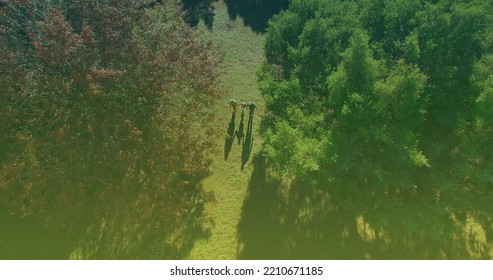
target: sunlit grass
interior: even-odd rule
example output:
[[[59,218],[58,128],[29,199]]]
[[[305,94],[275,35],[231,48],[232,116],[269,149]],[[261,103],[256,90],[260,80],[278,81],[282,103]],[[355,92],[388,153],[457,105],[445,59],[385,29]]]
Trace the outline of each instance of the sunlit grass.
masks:
[[[256,83],[256,72],[262,61],[265,35],[255,33],[248,27],[244,25],[242,19],[230,20],[227,11],[226,5],[221,1],[216,4],[214,24],[212,31],[208,31],[202,24],[198,27],[204,37],[211,40],[221,48],[225,55],[222,69],[225,73],[221,87],[225,92],[225,101],[210,109],[216,111],[216,119],[215,124],[218,130],[216,137],[216,142],[212,156],[211,176],[204,181],[204,186],[206,190],[214,192],[216,202],[206,206],[207,214],[211,220],[211,235],[209,239],[197,241],[189,256],[190,259],[236,259],[239,245],[237,237],[238,227],[242,212],[242,208],[252,171],[251,163],[253,156],[260,151],[262,143],[258,130],[264,104]],[[227,161],[224,160],[224,145],[228,124],[231,118],[231,110],[228,106],[228,102],[232,97],[240,102],[254,101],[258,106],[253,119],[253,147],[249,160],[246,164],[244,170],[241,170],[242,146],[235,138]],[[241,109],[236,116],[236,129],[238,129]],[[245,110],[245,127],[248,120],[248,110]]]

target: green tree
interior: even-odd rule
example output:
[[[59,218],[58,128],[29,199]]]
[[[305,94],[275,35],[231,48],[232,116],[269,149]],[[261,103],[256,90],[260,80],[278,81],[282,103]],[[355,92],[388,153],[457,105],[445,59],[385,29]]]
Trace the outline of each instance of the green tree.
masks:
[[[329,76],[327,81],[328,85],[329,99],[328,107],[334,110],[332,118],[333,126],[329,128],[333,136],[333,144],[330,148],[334,154],[330,158],[339,158],[326,169],[336,173],[335,177],[352,177],[351,181],[354,185],[377,186],[381,188],[395,187],[395,182],[399,181],[400,187],[412,185],[405,179],[411,176],[414,167],[426,166],[427,162],[418,147],[420,125],[424,120],[422,96],[423,89],[426,83],[426,77],[415,67],[406,64],[401,59],[390,72],[380,63],[372,57],[368,43],[368,38],[360,31],[356,31],[351,40],[350,46],[343,54],[343,58],[338,69]]]
[[[410,1],[301,1],[293,0],[287,10],[274,17],[269,26],[265,49],[266,61],[259,73],[259,86],[266,100],[268,112],[264,127],[266,139],[265,151],[278,170],[294,170],[298,180],[326,187],[338,205],[356,211],[355,215],[362,214],[377,229],[401,240],[414,237],[420,241],[429,238],[453,254],[454,242],[470,242],[472,238],[463,233],[473,220],[485,224],[489,223],[492,177],[489,147],[491,140],[491,67],[493,6],[485,1]],[[470,257],[485,257],[485,242],[476,249],[466,246]],[[394,209],[407,209],[408,213],[403,224],[403,213]],[[310,164],[302,164],[301,156]]]
[[[183,17],[185,21],[189,26],[193,27],[197,26],[200,20],[203,20],[204,24],[211,30],[213,24],[214,18],[214,3],[219,0],[179,0],[180,5],[183,12]],[[152,8],[158,5],[162,5],[164,1],[160,0],[145,0],[141,1],[136,1],[139,5],[140,9],[148,8]]]
[[[205,24],[208,28],[212,28],[213,23],[214,19],[214,8],[213,3],[218,1],[216,0],[203,0],[199,1],[195,0],[182,0],[181,3],[185,12],[185,20],[189,25],[194,26],[198,24],[200,20],[203,20]]]

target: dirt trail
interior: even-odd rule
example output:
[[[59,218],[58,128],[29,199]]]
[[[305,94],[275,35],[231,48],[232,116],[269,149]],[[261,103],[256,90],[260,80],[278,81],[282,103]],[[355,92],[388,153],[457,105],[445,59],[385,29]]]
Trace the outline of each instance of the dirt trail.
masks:
[[[242,208],[248,188],[249,180],[252,173],[252,159],[261,149],[262,141],[258,131],[261,118],[263,114],[264,103],[256,84],[256,72],[262,60],[263,55],[264,35],[255,33],[249,28],[245,26],[240,18],[233,20],[229,19],[226,6],[223,2],[218,2],[216,6],[214,24],[212,32],[206,31],[204,27],[198,27],[204,30],[204,35],[220,46],[225,53],[223,66],[226,73],[222,87],[228,93],[224,100],[215,110],[218,115],[216,124],[220,132],[216,137],[210,176],[204,182],[204,188],[208,191],[213,191],[216,202],[206,205],[206,215],[213,220],[211,235],[209,239],[198,240],[189,255],[189,259],[236,259],[238,254],[238,226],[242,213]],[[249,120],[248,108],[245,109],[245,115],[243,121],[243,133],[245,138],[239,143],[236,133],[241,127],[241,106],[232,119],[232,111],[228,103],[232,97],[240,102],[252,101],[258,106],[254,114],[251,126],[252,135],[247,135]],[[228,131],[232,131],[234,126],[235,135],[231,143],[225,143]],[[226,161],[225,154],[226,150],[230,150]],[[247,148],[251,146],[251,152]]]

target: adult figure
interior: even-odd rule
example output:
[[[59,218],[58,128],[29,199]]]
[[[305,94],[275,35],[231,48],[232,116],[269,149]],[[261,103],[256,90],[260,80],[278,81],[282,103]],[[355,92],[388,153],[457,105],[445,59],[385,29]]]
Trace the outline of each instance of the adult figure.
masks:
[[[249,110],[249,116],[252,117],[255,109],[256,108],[256,104],[250,101],[248,104]]]
[[[237,108],[238,103],[235,99],[231,99],[229,102],[230,107],[234,107],[233,108],[234,113],[236,110],[236,106]]]

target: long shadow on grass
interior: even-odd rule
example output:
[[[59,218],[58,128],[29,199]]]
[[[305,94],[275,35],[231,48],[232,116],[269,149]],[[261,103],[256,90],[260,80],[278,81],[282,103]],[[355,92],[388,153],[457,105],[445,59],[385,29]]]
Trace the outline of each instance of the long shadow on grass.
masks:
[[[228,13],[231,19],[235,20],[238,16],[244,19],[244,24],[250,27],[254,32],[261,33],[265,32],[268,25],[268,20],[272,18],[273,15],[279,13],[282,9],[286,9],[288,6],[289,0],[225,0],[228,9]]]
[[[254,168],[250,182],[247,196],[244,202],[242,215],[238,228],[238,237],[239,241],[238,258],[243,259],[445,259],[488,258],[488,245],[476,243],[476,247],[470,244],[471,239],[459,240],[457,235],[442,235],[445,240],[430,237],[433,233],[425,228],[414,232],[399,231],[399,224],[410,222],[415,215],[410,209],[392,209],[402,213],[402,220],[389,225],[380,225],[378,230],[364,214],[370,210],[364,203],[348,207],[338,206],[334,198],[330,195],[329,191],[299,184],[286,185],[268,175],[265,158],[257,156],[253,160]],[[379,199],[371,204],[376,208],[384,201]],[[491,229],[485,229],[486,235],[491,235]],[[377,212],[377,215],[386,215],[387,213]]]
[[[236,136],[238,140],[238,145],[244,143],[243,139],[245,135],[244,134],[244,110],[243,108],[241,115],[241,117],[238,131],[236,131]]]
[[[250,157],[253,145],[253,135],[252,131],[253,125],[253,114],[249,114],[249,117],[245,139],[243,143],[242,150],[242,161],[241,170],[243,170]]]
[[[234,111],[233,111],[230,122],[229,122],[227,131],[225,139],[224,150],[224,159],[227,160],[233,144],[235,135],[235,116],[236,112]]]
[[[330,205],[328,194],[309,188],[293,187],[288,195],[283,184],[267,175],[265,159],[261,156],[255,156],[253,160],[254,167],[246,200],[244,201],[242,217],[238,227],[240,245],[237,256],[241,259],[356,259],[363,258],[363,243],[357,234],[356,227],[351,221],[350,214],[339,211]]]

